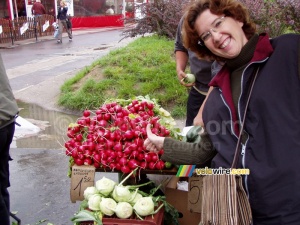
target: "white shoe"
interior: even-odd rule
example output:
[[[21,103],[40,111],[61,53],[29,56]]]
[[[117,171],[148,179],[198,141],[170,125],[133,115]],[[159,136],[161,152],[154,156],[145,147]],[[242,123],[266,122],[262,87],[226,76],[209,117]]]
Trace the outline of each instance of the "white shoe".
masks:
[[[59,39],[58,38],[57,43],[61,43],[63,42]]]

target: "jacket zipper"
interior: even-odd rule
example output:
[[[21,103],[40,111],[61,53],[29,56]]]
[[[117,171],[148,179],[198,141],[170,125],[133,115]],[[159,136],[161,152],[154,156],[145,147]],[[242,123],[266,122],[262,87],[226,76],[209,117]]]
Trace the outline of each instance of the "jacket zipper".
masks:
[[[252,65],[255,64],[260,64],[268,60],[269,57],[268,57],[264,59],[264,60],[252,62],[245,67],[242,74],[241,85],[241,91],[238,102],[238,108],[239,122],[241,122],[240,101],[241,96],[243,92],[243,85],[245,71]],[[245,170],[246,159],[245,155],[246,151],[246,144],[248,140],[247,140],[245,144],[242,143],[242,149],[241,153],[242,159],[242,165]],[[248,198],[249,198],[248,184],[247,179],[248,181],[248,175],[245,175],[244,178],[245,190],[247,194]],[[244,132],[242,131],[241,131],[239,132]]]
[[[245,159],[246,155],[245,157],[246,148],[246,144],[243,144],[242,142],[242,149],[241,153],[242,159],[242,166],[244,170],[246,168],[245,163]],[[247,194],[248,198],[249,197],[248,186],[247,180],[248,176],[249,175],[245,175],[244,177],[245,185],[245,190]]]
[[[221,89],[219,89],[220,93],[221,91],[220,96],[224,104],[228,109],[230,116],[230,120],[232,121],[232,114],[230,109],[228,105],[223,97]],[[233,125],[233,121],[232,123],[231,121],[231,131],[233,135],[237,138],[238,138],[234,131]]]

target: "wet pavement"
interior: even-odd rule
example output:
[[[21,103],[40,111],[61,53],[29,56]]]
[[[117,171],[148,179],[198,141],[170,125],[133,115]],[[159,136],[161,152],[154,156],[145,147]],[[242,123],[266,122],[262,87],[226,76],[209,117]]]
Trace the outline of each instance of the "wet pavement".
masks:
[[[50,224],[61,225],[73,224],[70,220],[79,207],[80,202],[72,203],[70,199],[70,178],[67,176],[69,168],[69,157],[65,155],[64,143],[67,139],[66,132],[69,123],[74,123],[79,116],[51,110],[47,110],[37,105],[18,102],[20,109],[20,116],[17,120],[20,126],[16,125],[15,137],[11,147],[11,155],[13,159],[10,164],[10,168],[11,186],[9,190],[11,197],[11,210],[21,221],[22,225]],[[108,177],[118,182],[118,173],[96,173],[95,180],[97,180],[104,176]]]
[[[20,109],[19,118],[17,118],[17,123],[23,123],[22,126],[16,126],[16,130],[15,135],[16,139],[12,145],[12,147],[19,148],[34,148],[55,149],[59,149],[63,148],[65,140],[67,140],[66,132],[69,124],[76,122],[79,115],[63,113],[63,112],[51,110],[47,110],[40,106],[33,104],[29,104],[22,102],[18,101],[18,105]]]

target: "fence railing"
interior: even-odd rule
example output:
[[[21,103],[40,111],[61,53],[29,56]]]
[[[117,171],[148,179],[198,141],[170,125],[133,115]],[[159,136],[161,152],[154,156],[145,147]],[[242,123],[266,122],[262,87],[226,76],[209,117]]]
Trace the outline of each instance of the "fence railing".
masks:
[[[54,27],[51,25],[54,21],[54,17],[50,15],[42,15],[36,18],[24,17],[20,17],[13,20],[4,19],[0,19],[0,43],[7,43],[11,42],[12,44],[16,41],[34,38],[38,39],[38,37],[53,35],[54,31]]]

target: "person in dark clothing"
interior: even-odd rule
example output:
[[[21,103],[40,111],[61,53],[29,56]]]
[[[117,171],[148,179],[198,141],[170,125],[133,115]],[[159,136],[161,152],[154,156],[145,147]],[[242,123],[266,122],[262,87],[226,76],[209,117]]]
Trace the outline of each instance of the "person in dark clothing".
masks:
[[[181,85],[182,85],[190,89],[188,97],[186,113],[186,126],[198,125],[202,124],[202,115],[199,111],[202,104],[203,103],[209,88],[208,85],[212,77],[211,69],[212,61],[210,60],[203,60],[199,59],[197,55],[193,52],[187,49],[183,46],[182,39],[182,25],[184,17],[182,17],[179,23],[177,30],[174,50],[175,52],[176,66],[177,76]],[[188,64],[189,63],[191,73],[195,75],[196,79],[196,82],[192,84],[185,83],[182,79],[186,77],[185,71]]]
[[[69,41],[72,41],[72,33],[67,24],[67,20],[68,18],[67,14],[68,8],[66,5],[65,1],[60,1],[60,7],[58,8],[57,21],[58,19],[59,29],[59,34],[57,40],[58,43],[62,43],[62,37],[63,27],[67,31],[69,39]]]
[[[0,217],[1,225],[10,225],[10,199],[8,189],[10,185],[9,178],[9,166],[10,156],[9,152],[11,141],[12,143],[15,127],[15,119],[18,112],[18,107],[12,92],[7,75],[6,73],[1,55],[0,56]]]
[[[43,5],[40,0],[36,0],[36,1],[33,5],[31,9],[32,15],[36,16],[40,16],[47,13],[46,12],[46,11]]]
[[[186,143],[170,138],[158,137],[152,133],[150,125],[146,128],[148,137],[144,143],[147,150],[155,152],[163,148],[164,152],[161,159],[176,164],[203,164],[211,159],[211,168],[230,168],[232,163],[239,135],[242,135],[241,153],[237,167],[251,170],[249,175],[243,175],[243,184],[248,196],[252,211],[253,225],[298,225],[300,220],[300,176],[298,165],[300,158],[300,40],[300,34],[287,34],[272,38],[265,34],[256,34],[256,25],[250,18],[248,10],[237,0],[199,0],[189,6],[183,26],[185,33],[183,38],[185,46],[195,52],[200,57],[207,57],[224,62],[223,67],[212,80],[210,84],[213,88],[208,96],[203,109],[203,116],[204,128],[200,135],[202,139],[197,143]],[[244,124],[244,129],[240,131],[250,86],[257,70],[257,76],[250,99]]]

